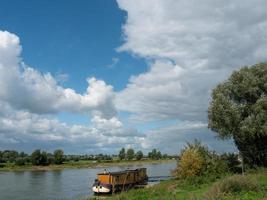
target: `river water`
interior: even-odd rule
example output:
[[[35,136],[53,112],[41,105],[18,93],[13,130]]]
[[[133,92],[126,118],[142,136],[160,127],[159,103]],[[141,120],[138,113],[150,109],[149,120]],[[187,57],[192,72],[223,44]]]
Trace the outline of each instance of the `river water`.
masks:
[[[0,172],[0,200],[77,200],[84,199],[93,195],[91,187],[96,177],[96,173],[103,172],[104,168],[102,166],[97,168],[71,169],[67,169],[52,171],[31,171],[9,172]],[[129,165],[126,166],[112,167],[105,168],[109,171],[118,171],[128,169],[133,169],[142,167],[146,167],[148,175],[151,179],[158,176],[170,176],[172,171],[176,166],[176,162],[165,162],[167,163],[153,164]]]

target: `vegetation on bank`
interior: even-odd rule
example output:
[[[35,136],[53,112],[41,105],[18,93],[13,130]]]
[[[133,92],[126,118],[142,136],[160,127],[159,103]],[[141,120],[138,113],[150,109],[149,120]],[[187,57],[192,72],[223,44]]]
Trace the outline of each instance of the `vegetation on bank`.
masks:
[[[127,149],[123,148],[119,151],[118,158],[121,160],[132,160],[137,159],[135,160],[140,160],[145,157],[142,151],[140,150],[135,153],[134,149],[130,148],[126,150]],[[153,160],[158,160],[162,159],[173,158],[173,156],[170,156],[166,154],[163,154],[159,151],[155,149],[154,148],[151,152],[150,151],[146,157],[147,158]]]
[[[186,147],[181,150],[177,167],[173,172],[174,177],[172,180],[164,181],[158,184],[142,189],[134,189],[118,194],[113,195],[107,198],[111,200],[139,200],[157,199],[161,200],[182,199],[217,200],[225,200],[248,199],[255,200],[267,198],[267,168],[251,169],[247,168],[245,174],[242,174],[240,163],[237,154],[224,154],[220,155],[206,147],[196,140],[192,143],[188,143]],[[94,197],[90,199],[95,199],[98,197]]]
[[[105,199],[110,200],[151,200],[149,199],[158,200],[242,200],[263,200],[267,198],[267,169],[259,169],[248,172],[244,175],[227,175],[222,178],[211,181],[205,178],[197,179],[194,181],[186,179],[182,180],[173,179],[173,180],[164,181],[151,187],[146,188],[142,189],[135,189],[131,190],[105,198]],[[98,199],[98,197],[92,197],[91,199]]]
[[[125,153],[124,157],[122,158],[118,155],[107,155],[103,154],[91,155],[64,155],[63,150],[57,149],[52,153],[48,153],[39,149],[37,149],[29,155],[23,152],[18,152],[14,150],[10,150],[0,151],[0,170],[50,170],[68,168],[74,168],[97,167],[101,167],[119,165],[136,164],[143,163],[149,163],[153,162],[157,163],[162,161],[169,160],[177,157],[173,156],[169,156],[166,154],[163,156],[154,149],[148,155],[144,155],[142,151],[137,151],[135,154],[133,149],[128,149]],[[159,157],[151,156],[152,152],[156,152],[161,156]]]

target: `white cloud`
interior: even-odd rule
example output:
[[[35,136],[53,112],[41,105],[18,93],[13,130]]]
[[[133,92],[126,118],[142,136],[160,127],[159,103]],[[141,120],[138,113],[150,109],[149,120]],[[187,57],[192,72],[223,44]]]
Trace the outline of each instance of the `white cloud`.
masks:
[[[20,41],[17,36],[6,31],[0,31],[0,130],[0,144],[1,148],[12,148],[12,145],[25,146],[29,149],[45,147],[44,148],[52,147],[52,149],[58,147],[72,149],[76,152],[87,152],[96,153],[113,149],[113,151],[124,146],[129,145],[129,143],[139,145],[140,137],[143,137],[137,130],[125,128],[121,121],[117,117],[117,112],[114,105],[114,95],[113,87],[107,84],[102,80],[98,80],[93,77],[87,79],[88,85],[86,92],[83,94],[79,94],[74,90],[70,88],[65,88],[59,84],[58,80],[49,73],[44,74],[28,66],[22,62]],[[62,122],[55,118],[55,114],[62,112],[71,112],[81,114],[87,114],[84,116],[91,116],[91,125],[71,125]]]
[[[126,23],[123,27],[125,38],[125,42],[119,49],[125,51],[130,51],[142,57],[159,58],[165,58],[174,60],[180,66],[188,68],[197,68],[195,67],[210,68],[235,67],[242,65],[250,64],[266,58],[266,55],[256,53],[266,49],[267,15],[266,10],[267,2],[263,0],[249,1],[240,0],[236,1],[200,0],[202,1],[188,0],[165,0],[167,1],[157,0],[138,1],[132,0],[118,0],[119,7],[127,12],[127,19]]]
[[[5,145],[9,147],[13,144],[19,146],[26,145],[30,151],[41,146],[49,147],[50,145],[52,150],[59,147],[68,149],[73,148],[75,152],[88,152],[93,153],[104,152],[106,148],[111,148],[113,152],[122,147],[131,144],[136,146],[140,146],[140,141],[142,137],[136,130],[129,132],[129,130],[123,127],[122,123],[117,118],[111,118],[110,120],[99,117],[99,116],[92,118],[93,126],[77,125],[69,125],[58,120],[51,116],[43,116],[38,114],[30,113],[26,111],[17,111],[9,106],[6,106],[6,113],[0,116],[0,146]]]
[[[169,126],[165,126],[160,128],[149,130],[146,134],[146,139],[145,137],[141,144],[144,149],[148,149],[157,148],[164,152],[171,153],[169,154],[178,153],[185,146],[187,142],[192,142],[196,139],[200,140],[203,144],[207,146],[211,149],[220,152],[224,152],[235,151],[236,149],[234,145],[232,140],[226,142],[224,141],[220,141],[215,139],[215,135],[211,132],[206,130],[207,124],[202,122],[193,122],[185,121]]]
[[[0,31],[0,83],[1,87],[0,94],[0,101],[8,102],[10,105],[17,109],[22,109],[27,110],[30,112],[42,114],[43,113],[55,113],[64,111],[71,112],[87,113],[90,112],[97,112],[106,117],[109,118],[115,115],[116,113],[113,103],[114,94],[112,86],[106,85],[104,81],[93,78],[87,78],[88,86],[87,91],[83,94],[79,94],[70,88],[64,88],[58,84],[57,80],[49,73],[43,74],[38,71],[23,64],[20,57],[21,49],[19,38],[15,35],[5,31],[5,32]]]
[[[194,120],[200,120],[205,118],[205,113],[207,109],[208,101],[211,88],[214,86],[218,78],[219,78],[226,73],[222,70],[216,72],[213,70],[206,71],[198,70],[187,70],[169,61],[160,60],[152,64],[148,72],[132,77],[128,83],[127,88],[117,94],[116,99],[116,104],[118,109],[131,112],[136,114],[133,118],[138,121],[149,121],[167,119]],[[214,76],[215,72],[217,74],[217,78],[213,79],[207,79],[207,77]]]
[[[224,81],[233,71],[244,65],[248,65],[267,60],[267,14],[266,10],[267,2],[263,0],[249,1],[240,0],[232,1],[203,0],[199,1],[193,0],[117,0],[119,7],[127,12],[127,17],[123,29],[124,42],[117,51],[126,51],[145,59],[150,67],[148,71],[130,78],[127,87],[116,95],[116,106],[121,110],[131,112],[131,120],[142,122],[161,120],[176,120],[182,123],[178,125],[162,127],[145,132],[146,137],[142,143],[144,148],[157,147],[166,151],[172,151],[181,148],[187,139],[199,138],[213,147],[229,149],[231,143],[221,143],[217,141],[206,127],[188,128],[188,121],[192,124],[207,124],[207,112],[211,91],[218,83]]]
[[[220,82],[226,79],[233,70],[245,65],[267,60],[267,14],[266,10],[267,2],[263,0],[251,1],[224,1],[204,0],[200,2],[184,0],[179,1],[173,0],[149,0],[145,1],[127,0],[118,0],[119,7],[127,12],[127,20],[123,27],[125,42],[118,51],[127,51],[149,60],[150,68],[147,72],[131,78],[127,87],[117,95],[116,104],[118,108],[135,113],[134,119],[144,120],[168,119],[195,120],[206,120],[206,113],[209,101],[211,89]]]

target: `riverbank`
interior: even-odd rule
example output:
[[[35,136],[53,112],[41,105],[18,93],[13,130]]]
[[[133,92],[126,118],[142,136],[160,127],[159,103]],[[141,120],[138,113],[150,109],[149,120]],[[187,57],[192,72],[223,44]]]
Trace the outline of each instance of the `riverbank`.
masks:
[[[252,171],[244,175],[229,175],[214,182],[194,183],[186,181],[176,180],[172,180],[164,181],[151,187],[143,189],[139,189],[133,190],[109,197],[105,198],[108,200],[142,200],[153,199],[157,200],[188,199],[199,199],[212,200],[217,199],[224,200],[228,200],[247,199],[252,200],[267,199],[267,169],[260,169],[262,170]],[[92,197],[94,198],[89,198],[90,200],[97,199],[96,197]]]
[[[18,166],[13,164],[8,164],[1,168],[0,167],[0,171],[43,171],[56,170],[60,170],[70,168],[90,168],[103,167],[122,166],[144,164],[157,164],[167,162],[175,162],[175,160],[169,159],[165,159],[163,160],[142,160],[136,161],[138,160],[126,161],[114,161],[104,162],[89,161],[67,162],[60,165],[56,165],[52,164],[47,166],[34,166],[29,164],[29,165]]]

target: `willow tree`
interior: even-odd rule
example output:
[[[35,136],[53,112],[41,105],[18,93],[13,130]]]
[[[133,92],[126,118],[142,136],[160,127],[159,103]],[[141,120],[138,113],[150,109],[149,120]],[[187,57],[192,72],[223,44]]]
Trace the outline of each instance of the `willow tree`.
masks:
[[[211,103],[208,110],[209,128],[217,133],[220,138],[224,139],[233,138],[234,142],[244,158],[245,163],[251,166],[267,166],[267,63],[261,63],[248,67],[244,67],[239,70],[234,72],[226,82],[220,84],[213,90]]]

